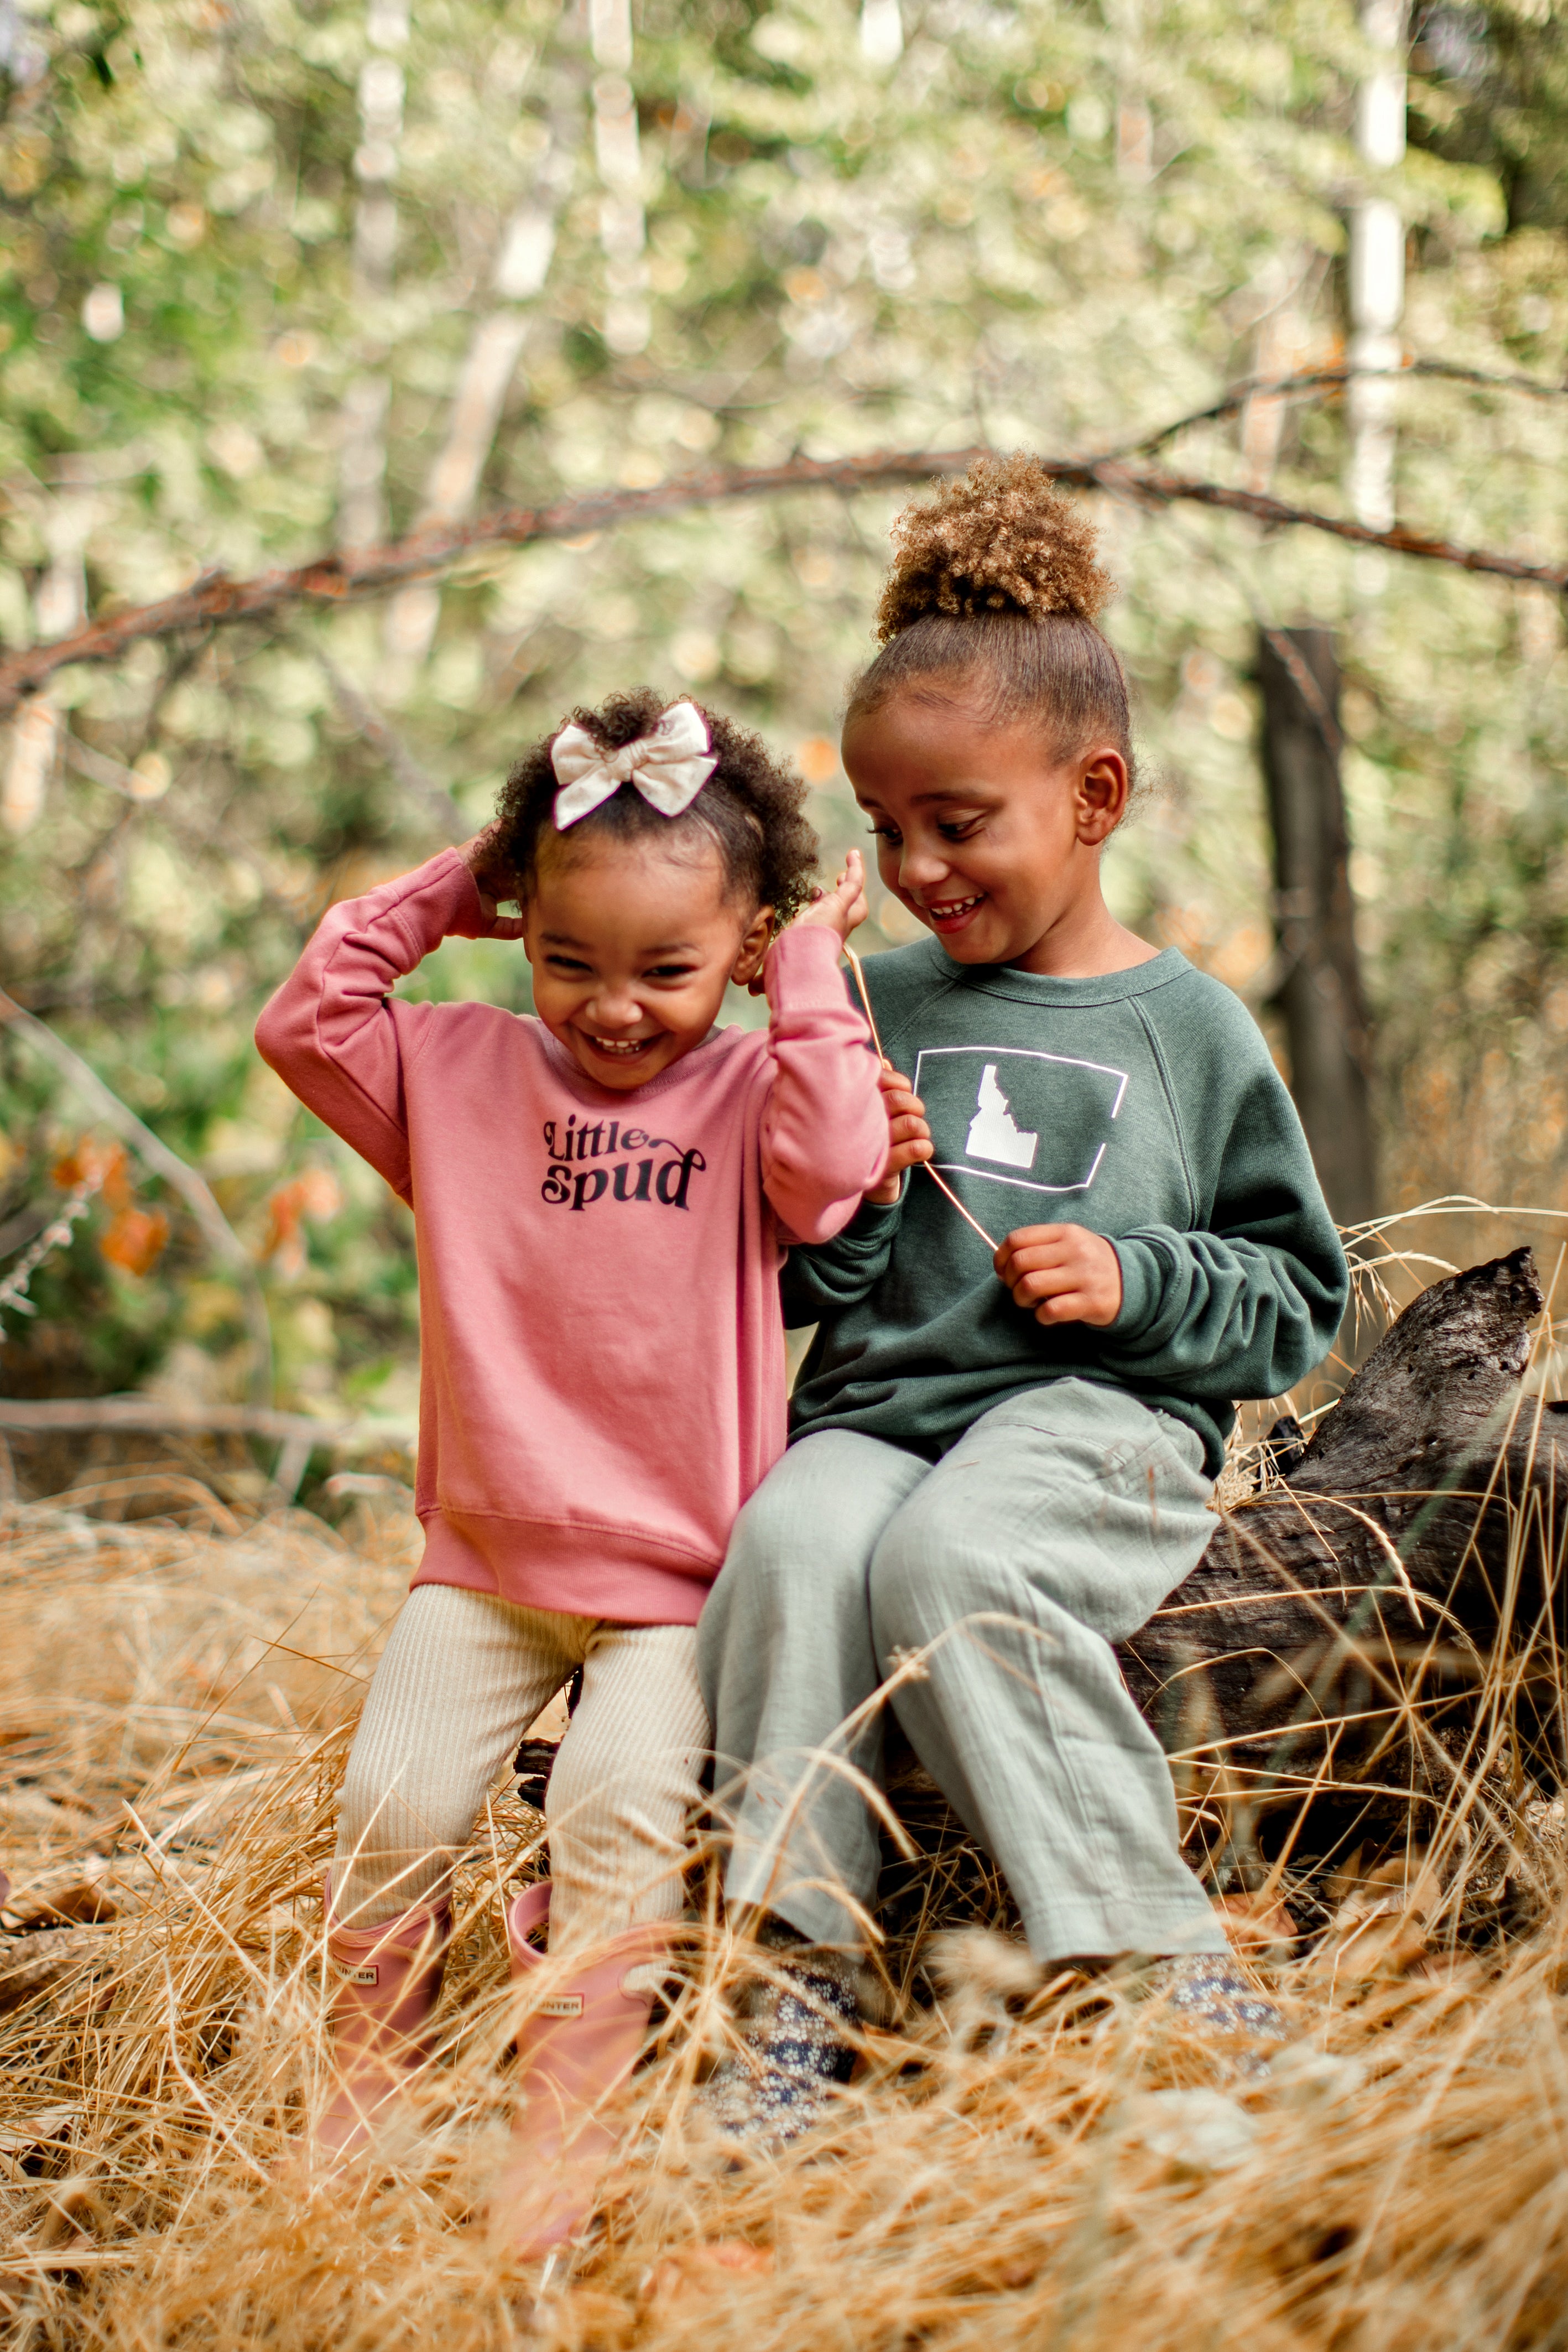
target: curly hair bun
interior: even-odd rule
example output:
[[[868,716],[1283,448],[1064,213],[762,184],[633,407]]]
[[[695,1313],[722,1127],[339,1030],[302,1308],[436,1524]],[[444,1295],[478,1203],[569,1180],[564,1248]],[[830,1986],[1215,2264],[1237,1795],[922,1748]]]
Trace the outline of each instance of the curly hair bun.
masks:
[[[1094,561],[1097,535],[1092,525],[1055,489],[1039,460],[1019,450],[1006,457],[981,457],[965,477],[945,483],[932,501],[907,507],[894,524],[894,560],[878,608],[877,635],[883,645],[928,614],[970,618],[989,612],[1014,611],[1035,618],[1060,613],[1092,622],[1113,593],[1113,583]]]

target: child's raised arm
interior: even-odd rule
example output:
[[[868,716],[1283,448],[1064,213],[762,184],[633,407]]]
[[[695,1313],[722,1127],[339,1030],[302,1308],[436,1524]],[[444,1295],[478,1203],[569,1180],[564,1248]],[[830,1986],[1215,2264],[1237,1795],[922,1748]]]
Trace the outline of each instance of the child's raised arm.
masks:
[[[293,972],[265,1007],[255,1032],[258,1051],[299,1099],[375,1168],[402,1197],[408,1200],[411,1181],[402,1080],[406,1058],[419,1050],[435,1007],[397,1003],[391,995],[395,984],[448,936],[476,937],[501,933],[507,921],[486,908],[465,854],[449,849],[413,872],[331,908],[321,921]]]
[[[762,1128],[764,1189],[789,1237],[801,1242],[825,1241],[839,1232],[882,1174],[888,1156],[889,1130],[866,1023],[846,996],[838,960],[842,942],[867,914],[861,854],[852,850],[833,888],[808,906],[769,950],[764,974],[770,1012],[772,1080]]]

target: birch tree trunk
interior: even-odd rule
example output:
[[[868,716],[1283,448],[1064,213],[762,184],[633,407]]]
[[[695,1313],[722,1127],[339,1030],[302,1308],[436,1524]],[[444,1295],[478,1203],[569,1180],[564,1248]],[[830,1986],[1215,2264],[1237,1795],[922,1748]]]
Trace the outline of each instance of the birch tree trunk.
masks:
[[[862,0],[860,22],[860,44],[863,57],[873,65],[890,66],[897,61],[904,49],[904,33],[900,0]]]
[[[1397,329],[1403,314],[1405,288],[1404,225],[1397,206],[1390,198],[1364,194],[1352,211],[1349,279],[1352,335],[1348,355],[1354,367],[1377,372],[1351,378],[1348,395],[1351,438],[1349,496],[1354,518],[1376,530],[1392,529],[1395,520],[1394,479],[1396,390],[1393,377],[1402,359]],[[1406,0],[1362,0],[1362,32],[1385,61],[1359,85],[1355,144],[1369,171],[1383,172],[1398,165],[1406,152]],[[1358,559],[1358,575],[1369,585],[1381,585],[1383,558],[1368,554]]]
[[[43,518],[43,533],[49,560],[34,598],[34,622],[39,642],[62,638],[81,625],[86,614],[84,546],[94,519],[93,502],[85,489],[67,490],[51,499]],[[0,829],[15,839],[28,832],[43,812],[48,787],[57,767],[63,731],[61,709],[52,691],[47,690],[23,701],[15,719],[4,784],[0,784]]]
[[[359,88],[361,140],[352,162],[359,186],[352,253],[356,308],[373,316],[392,289],[398,227],[394,187],[406,90],[402,68],[392,53],[406,47],[409,31],[408,0],[368,0],[367,37],[373,53],[361,68]],[[348,549],[375,545],[385,538],[386,419],[391,398],[384,352],[369,342],[362,349],[363,367],[350,385],[344,400],[340,473],[339,543]]]
[[[629,0],[590,0],[590,30],[594,64],[600,68],[593,84],[595,155],[602,190],[600,207],[600,241],[604,261],[605,299],[601,330],[607,348],[617,356],[630,356],[645,349],[651,331],[639,128],[634,93],[629,78],[633,54]]]
[[[419,523],[459,521],[471,511],[532,320],[531,305],[547,282],[555,244],[557,213],[570,184],[573,157],[569,128],[557,121],[530,191],[511,215],[503,235],[492,280],[496,303],[476,324],[455,391],[445,436],[428,474]],[[391,599],[385,618],[386,689],[394,698],[406,690],[411,672],[427,656],[439,618],[441,592],[434,583],[415,583],[402,589]]]

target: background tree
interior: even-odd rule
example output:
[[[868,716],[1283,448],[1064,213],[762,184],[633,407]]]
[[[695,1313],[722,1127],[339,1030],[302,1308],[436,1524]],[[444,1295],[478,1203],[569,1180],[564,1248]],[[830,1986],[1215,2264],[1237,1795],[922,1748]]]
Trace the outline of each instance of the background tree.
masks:
[[[641,9],[415,0],[407,15],[358,0],[61,0],[1,19],[5,279],[0,289],[0,635],[13,646],[225,568],[302,561],[358,532],[371,404],[386,526],[606,485],[646,486],[697,463],[987,442],[1062,453],[1136,445],[1244,376],[1275,377],[1343,356],[1347,214],[1371,184],[1354,144],[1354,96],[1372,55],[1350,0],[889,1],[647,0]],[[281,1402],[410,1412],[416,1332],[407,1217],[256,1062],[249,1026],[322,908],[481,822],[515,750],[573,703],[637,678],[713,697],[797,751],[830,848],[856,823],[836,761],[836,709],[867,634],[894,493],[813,493],[651,520],[580,543],[488,551],[398,598],[142,645],[113,668],[68,667],[12,724],[0,789],[0,980],[206,1177],[268,1283]],[[1256,629],[1316,620],[1341,634],[1344,760],[1388,1203],[1452,1189],[1557,1202],[1568,1149],[1568,881],[1561,617],[1550,593],[1391,560],[1372,582],[1346,550],[1305,532],[1098,496],[1155,795],[1113,862],[1117,910],[1266,1005],[1276,982],[1253,674]],[[1562,11],[1500,5],[1421,14],[1411,55],[1411,152],[1382,182],[1409,226],[1405,350],[1556,385],[1568,354],[1566,236],[1549,159],[1563,117]],[[168,1215],[167,1248],[131,1267],[103,1255],[111,1211],[96,1205],[33,1278],[34,1318],[5,1316],[0,1389],[57,1395],[147,1383],[237,1397],[248,1365],[242,1292],[177,1203],[143,1175],[139,1205]],[[1400,385],[1396,511],[1411,527],[1547,556],[1563,546],[1561,400],[1406,376]],[[1346,402],[1334,391],[1256,398],[1163,450],[1186,470],[1343,511]],[[48,1173],[84,1118],[26,1045],[0,1031],[0,1244],[20,1248],[58,1203]],[[414,984],[525,1005],[527,970],[515,950],[450,942]],[[908,919],[883,903],[878,940],[901,940]]]

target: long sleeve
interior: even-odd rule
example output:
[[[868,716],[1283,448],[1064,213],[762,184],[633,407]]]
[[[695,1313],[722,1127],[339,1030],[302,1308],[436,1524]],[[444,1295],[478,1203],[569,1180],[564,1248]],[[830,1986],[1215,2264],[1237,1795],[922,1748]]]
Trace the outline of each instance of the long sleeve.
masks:
[[[405,1056],[418,1048],[434,1007],[395,1003],[390,992],[447,936],[478,937],[486,928],[473,876],[455,851],[446,851],[413,872],[328,911],[293,972],[263,1010],[255,1034],[260,1055],[300,1099],[379,1171],[404,1200],[412,1197],[404,1084]]]
[[[770,948],[764,971],[770,1012],[768,1096],[761,1129],[763,1186],[788,1241],[811,1243],[828,1240],[850,1221],[866,1191],[879,1180],[888,1150],[888,1128],[864,1018],[848,1003],[838,971],[839,941],[825,926],[787,930]]]
[[[1154,1223],[1114,1237],[1123,1272],[1124,1303],[1101,1349],[1103,1364],[1140,1379],[1184,1385],[1195,1378],[1232,1398],[1268,1398],[1282,1393],[1321,1361],[1332,1345],[1348,1300],[1349,1278],[1343,1252],[1321,1192],[1294,1108],[1270,1065],[1249,1074],[1225,1131],[1204,1156],[1215,1169],[1214,1192],[1201,1231],[1183,1231]]]
[[[868,1297],[888,1267],[902,1202],[885,1206],[865,1202],[832,1240],[815,1246],[791,1248],[779,1276],[780,1295],[786,1328],[798,1328],[854,1306]]]

